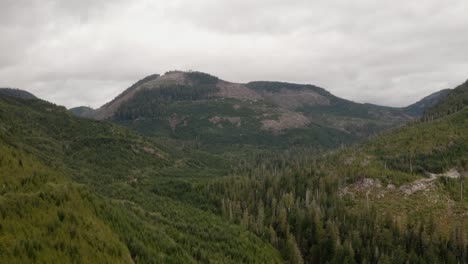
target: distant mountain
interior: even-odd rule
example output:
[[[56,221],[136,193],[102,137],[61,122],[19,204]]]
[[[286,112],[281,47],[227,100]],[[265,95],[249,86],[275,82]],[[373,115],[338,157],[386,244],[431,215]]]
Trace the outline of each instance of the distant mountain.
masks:
[[[451,91],[451,89],[445,89],[440,91],[439,91],[425,97],[419,101],[404,108],[404,112],[412,116],[422,116],[425,110],[433,106],[448,95]]]
[[[24,99],[37,99],[37,97],[30,93],[26,91],[18,89],[8,88],[0,88],[0,95],[2,95],[19,98]]]
[[[96,111],[95,109],[89,107],[83,106],[79,106],[81,107],[77,107],[69,109],[70,112],[77,116],[81,117],[90,118],[94,118]]]
[[[432,119],[442,117],[449,114],[457,112],[465,108],[468,104],[468,79],[466,82],[458,86],[447,94],[443,99],[439,101],[431,107],[425,110],[423,118],[426,119]]]
[[[169,136],[180,139],[193,140],[211,144],[243,144],[277,146],[308,145],[329,147],[357,141],[384,129],[400,125],[413,118],[400,109],[367,104],[360,104],[337,97],[318,86],[277,82],[253,82],[245,84],[228,82],[206,73],[173,71],[160,76],[152,75],[139,81],[113,100],[95,111],[93,117],[99,120],[107,119],[132,128],[151,136]],[[85,114],[75,111],[78,116],[85,116],[91,112],[85,110]]]

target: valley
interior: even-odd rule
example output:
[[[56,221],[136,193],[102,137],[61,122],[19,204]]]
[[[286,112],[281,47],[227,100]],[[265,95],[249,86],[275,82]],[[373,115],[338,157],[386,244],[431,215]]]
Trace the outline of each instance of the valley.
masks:
[[[468,82],[452,89],[435,93],[408,107],[398,108],[356,103],[335,96],[322,88],[311,85],[263,81],[244,84],[227,82],[206,73],[173,71],[162,75],[151,75],[137,82],[115,98],[98,109],[82,107],[70,109],[47,102],[17,90],[0,90],[0,262],[55,262],[144,263],[466,263],[468,258],[468,98]]]

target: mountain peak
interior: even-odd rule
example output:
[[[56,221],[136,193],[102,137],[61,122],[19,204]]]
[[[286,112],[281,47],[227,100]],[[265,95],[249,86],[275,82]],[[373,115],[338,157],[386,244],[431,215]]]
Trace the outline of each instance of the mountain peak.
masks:
[[[196,71],[174,71],[168,71],[158,79],[162,82],[167,81],[172,81],[178,84],[186,85],[209,84],[215,84],[219,81],[218,77],[211,75],[207,73]]]
[[[26,91],[18,89],[12,88],[0,88],[0,95],[4,95],[17,98],[28,100],[32,99],[36,99],[38,98],[34,95]]]

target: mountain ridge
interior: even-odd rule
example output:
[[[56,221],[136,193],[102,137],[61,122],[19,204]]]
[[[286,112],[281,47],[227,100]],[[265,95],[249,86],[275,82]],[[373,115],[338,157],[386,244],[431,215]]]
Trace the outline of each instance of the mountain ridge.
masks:
[[[161,75],[151,75],[137,82],[114,99],[95,110],[93,118],[100,120],[109,120],[137,130],[148,136],[168,136],[187,140],[200,139],[205,143],[212,144],[216,142],[221,144],[234,143],[253,145],[264,145],[271,141],[281,142],[283,146],[294,145],[336,146],[345,143],[357,142],[372,134],[387,128],[398,126],[414,118],[401,109],[368,104],[361,104],[338,97],[323,88],[314,85],[279,82],[260,81],[245,83],[235,83],[226,81],[206,73],[196,72],[171,71]],[[71,111],[78,112],[76,108]]]
[[[239,99],[250,99],[255,100],[261,97],[258,92],[279,92],[284,86],[288,86],[287,90],[296,90],[298,91],[311,90],[323,96],[331,96],[354,104],[374,106],[392,109],[399,109],[412,116],[419,116],[423,114],[424,109],[433,105],[447,94],[452,89],[444,89],[433,93],[424,97],[416,102],[404,107],[399,107],[385,106],[373,103],[359,103],[338,97],[334,95],[326,89],[310,84],[303,84],[280,81],[253,81],[246,83],[238,83],[226,81],[206,73],[195,71],[182,71],[176,70],[169,71],[162,75],[158,74],[152,74],[138,81],[111,100],[100,107],[92,110],[98,112],[110,107],[114,109],[121,103],[121,99],[138,90],[144,88],[151,88],[150,83],[155,84],[159,77],[169,83],[172,82],[176,84],[187,84],[191,82],[187,80],[186,75],[192,74],[208,76],[212,77],[214,80],[218,80],[223,90],[218,93],[216,97],[231,97]],[[111,118],[112,112],[105,114],[96,114],[95,119],[104,119]],[[111,107],[113,104],[117,104],[117,106]],[[260,87],[263,85],[268,87]],[[250,91],[246,90],[247,87]]]
[[[425,110],[437,104],[439,101],[444,99],[452,90],[453,89],[445,89],[438,91],[431,94],[414,103],[403,108],[406,113],[411,115],[414,116],[421,116],[423,115]]]
[[[425,109],[423,116],[423,119],[430,119],[439,118],[447,115],[453,113],[457,112],[463,109],[468,103],[468,80],[455,88],[449,93],[441,100],[429,108]]]

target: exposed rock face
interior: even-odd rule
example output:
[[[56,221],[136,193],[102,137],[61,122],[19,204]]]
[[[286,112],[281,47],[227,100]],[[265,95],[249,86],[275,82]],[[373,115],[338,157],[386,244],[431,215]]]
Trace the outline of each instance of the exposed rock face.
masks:
[[[454,178],[458,178],[462,175],[456,169],[452,169],[444,173],[438,174],[426,173],[430,178],[424,178],[416,180],[411,183],[403,185],[397,188],[394,184],[387,184],[386,188],[382,188],[381,180],[376,179],[364,178],[360,179],[353,184],[349,186],[345,187],[340,190],[340,196],[349,195],[355,196],[354,192],[359,193],[374,191],[377,192],[377,197],[379,198],[384,197],[386,193],[391,192],[398,192],[406,196],[408,196],[420,191],[427,191],[432,189],[435,185],[434,183],[437,178],[442,177]]]
[[[418,191],[425,190],[430,186],[432,186],[433,182],[431,181],[424,181],[420,180],[422,181],[417,181],[412,184],[408,185],[404,185],[397,189],[406,195],[410,195]]]
[[[178,117],[180,116],[176,114],[174,114],[168,119],[169,125],[173,133],[175,132],[178,126],[178,125],[182,123],[186,125],[187,123],[187,118],[186,116],[182,117]]]
[[[280,115],[280,116],[277,120],[271,119],[262,120],[262,129],[266,130],[270,130],[274,132],[279,132],[286,129],[301,128],[303,128],[307,126],[310,122],[302,113],[292,112],[285,112]]]
[[[365,190],[373,188],[381,188],[382,186],[381,182],[377,178],[377,180],[369,178],[365,178],[358,180],[355,184],[355,188],[359,190]]]
[[[224,122],[228,122],[235,126],[240,127],[241,125],[241,118],[239,117],[222,117],[216,116],[211,118],[210,117],[209,121],[214,124],[221,128],[223,127],[221,123]]]
[[[417,180],[411,184],[402,186],[398,189],[401,191],[406,195],[410,195],[418,191],[425,190],[426,190],[434,185],[434,181],[439,177],[458,178],[460,177],[460,173],[455,169],[454,168],[444,173],[438,174],[428,173],[426,174],[430,177],[423,179]]]
[[[261,95],[242,84],[230,83],[222,81],[220,81],[217,85],[218,89],[219,87],[219,92],[215,94],[218,97],[232,98],[236,99],[245,100],[251,100],[253,101],[262,99]]]

